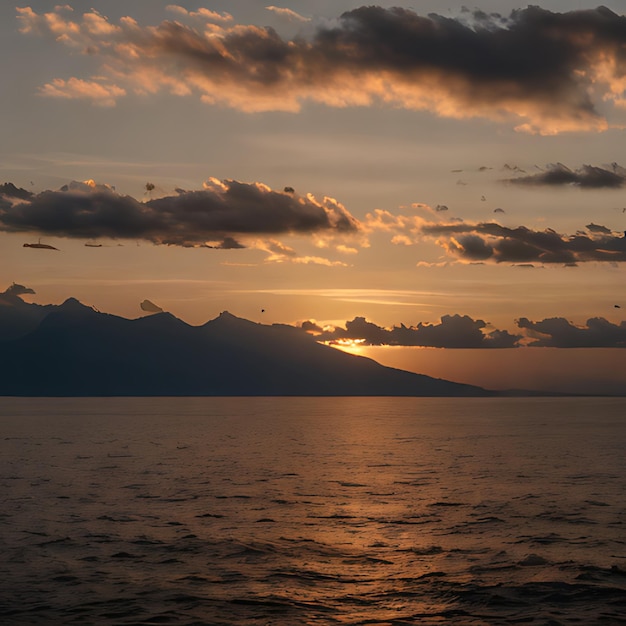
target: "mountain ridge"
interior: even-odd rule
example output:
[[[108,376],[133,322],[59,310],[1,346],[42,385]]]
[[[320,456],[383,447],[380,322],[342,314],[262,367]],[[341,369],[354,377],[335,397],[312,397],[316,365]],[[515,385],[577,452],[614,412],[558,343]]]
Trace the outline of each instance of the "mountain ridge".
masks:
[[[0,342],[3,358],[0,363],[0,395],[33,396],[388,396],[490,396],[496,393],[481,388],[387,367],[367,358],[349,354],[317,342],[314,337],[297,328],[281,325],[265,325],[238,317],[226,311],[201,326],[191,326],[167,312],[131,319],[97,311],[70,297],[61,305],[51,305],[43,311],[37,309],[39,320],[27,331]],[[21,310],[38,307],[22,301]],[[3,322],[2,310],[0,306],[0,328]]]

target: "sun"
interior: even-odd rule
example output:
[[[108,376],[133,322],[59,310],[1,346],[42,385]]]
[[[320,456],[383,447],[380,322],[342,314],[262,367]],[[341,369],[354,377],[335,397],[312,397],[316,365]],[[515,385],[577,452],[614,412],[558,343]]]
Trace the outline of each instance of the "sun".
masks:
[[[343,339],[339,339],[333,340],[329,342],[324,342],[326,344],[352,354],[360,354],[364,345],[366,341],[365,339],[358,339],[347,338]]]

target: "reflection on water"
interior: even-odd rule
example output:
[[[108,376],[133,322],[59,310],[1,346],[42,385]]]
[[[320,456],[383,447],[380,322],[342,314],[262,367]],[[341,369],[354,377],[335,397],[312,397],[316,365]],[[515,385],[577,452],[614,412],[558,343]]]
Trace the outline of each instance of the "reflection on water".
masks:
[[[0,569],[0,622],[10,624],[375,624],[622,623],[626,613],[625,464],[625,399],[451,399],[355,398],[140,399],[0,399],[1,450]]]

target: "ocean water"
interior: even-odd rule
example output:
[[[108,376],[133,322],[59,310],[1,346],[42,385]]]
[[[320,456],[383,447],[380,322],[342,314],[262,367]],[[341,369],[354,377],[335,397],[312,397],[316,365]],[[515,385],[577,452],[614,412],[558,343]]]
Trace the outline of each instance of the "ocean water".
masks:
[[[460,399],[423,398],[261,398],[33,399],[0,398],[0,623],[4,625],[236,625],[579,624],[626,624],[626,399],[596,398]]]

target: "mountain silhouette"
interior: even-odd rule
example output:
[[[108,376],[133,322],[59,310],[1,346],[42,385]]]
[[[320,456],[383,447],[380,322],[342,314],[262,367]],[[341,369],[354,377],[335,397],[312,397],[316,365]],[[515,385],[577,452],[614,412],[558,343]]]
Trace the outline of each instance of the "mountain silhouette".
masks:
[[[99,312],[71,298],[60,305],[48,307],[36,327],[29,332],[0,342],[0,395],[31,396],[369,396],[485,396],[494,394],[478,387],[433,378],[383,366],[370,359],[349,354],[316,342],[314,337],[295,327],[283,325],[264,325],[239,318],[227,312],[201,326],[191,326],[168,313],[159,313],[133,320]],[[22,311],[38,306],[23,303]]]
[[[44,305],[30,304],[23,301],[20,296],[20,292],[34,292],[14,283],[13,285],[3,292],[0,292],[0,342],[5,340],[12,339],[25,335],[37,328],[42,319],[50,312],[56,308],[54,305]]]

